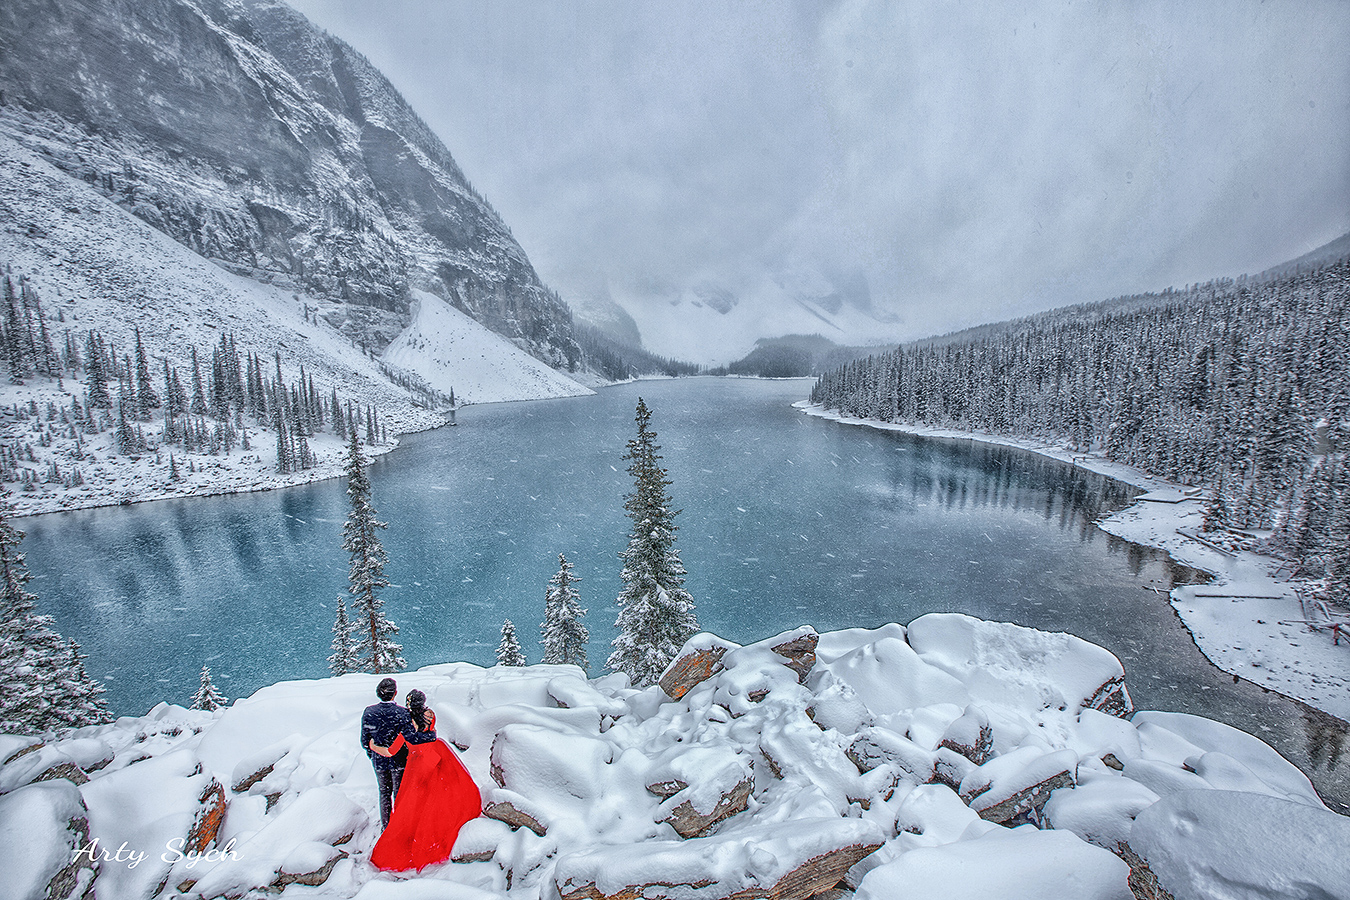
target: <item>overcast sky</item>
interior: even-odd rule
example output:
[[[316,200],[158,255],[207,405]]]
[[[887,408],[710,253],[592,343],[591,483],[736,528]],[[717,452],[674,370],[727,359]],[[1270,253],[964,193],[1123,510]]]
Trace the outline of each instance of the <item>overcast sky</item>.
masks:
[[[512,228],[544,279],[572,301],[606,293],[631,311],[656,349],[681,349],[670,318],[645,313],[713,287],[741,300],[763,335],[783,332],[795,298],[837,293],[887,321],[873,336],[914,337],[1054,306],[1261,269],[1305,252],[1350,230],[1350,2],[981,3],[821,2],[427,2],[423,0],[292,0],[303,13],[368,56],[406,96]]]

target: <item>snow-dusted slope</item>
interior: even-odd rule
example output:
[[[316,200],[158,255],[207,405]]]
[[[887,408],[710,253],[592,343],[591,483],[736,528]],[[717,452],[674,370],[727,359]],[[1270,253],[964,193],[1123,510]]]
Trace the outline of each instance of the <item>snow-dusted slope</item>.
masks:
[[[0,11],[0,128],[181,244],[246,275],[293,288],[352,309],[324,310],[333,323],[378,352],[407,322],[411,287],[433,292],[553,365],[579,361],[568,309],[539,279],[506,224],[468,182],[447,149],[368,60],[279,0],[145,0],[91,3],[74,0],[7,0]]]
[[[141,221],[82,181],[73,178],[5,135],[0,136],[0,263],[29,278],[42,299],[55,344],[62,345],[66,329],[81,343],[88,330],[97,330],[122,353],[132,348],[137,327],[151,361],[151,376],[158,380],[162,361],[186,369],[194,345],[209,371],[211,349],[224,333],[232,335],[241,354],[253,352],[268,362],[278,353],[285,378],[293,380],[302,366],[325,398],[334,390],[344,399],[378,408],[390,432],[417,431],[443,423],[440,415],[409,403],[407,391],[389,381],[373,360],[315,309],[339,316],[352,308],[229,273]],[[275,447],[265,444],[225,455],[196,459],[192,473],[180,453],[181,480],[170,480],[167,453],[131,458],[112,453],[110,432],[88,439],[86,460],[58,459],[63,469],[78,464],[87,482],[74,490],[48,485],[14,495],[19,512],[28,513],[176,496],[249,490],[327,478],[340,472],[341,446],[337,438],[317,434],[312,444],[319,461],[314,468],[284,476],[276,475]],[[480,357],[503,356],[476,368],[472,394],[497,400],[538,398],[585,391],[458,313],[463,334],[476,334]],[[62,407],[83,394],[83,384],[31,378],[23,386],[0,384],[0,407],[30,401]],[[0,427],[0,440],[32,442],[38,459],[27,464],[40,474],[60,448],[40,446],[25,424],[6,420]]]
[[[416,374],[433,388],[448,395],[453,389],[457,401],[473,403],[493,402],[531,397],[576,396],[593,392],[535,359],[499,335],[489,330],[433,294],[414,290],[413,321],[386,349],[383,358],[387,364]]]
[[[449,862],[402,873],[377,872],[368,859],[380,831],[375,778],[357,737],[362,708],[373,701],[378,674],[279,683],[214,714],[162,704],[146,715],[48,740],[0,734],[0,874],[15,900],[79,897],[90,882],[100,898],[196,897],[443,898],[731,900],[738,897],[987,900],[1131,900],[1130,867],[1141,877],[1145,861],[1175,897],[1345,897],[1350,821],[1325,809],[1304,775],[1254,736],[1194,715],[1130,711],[1119,662],[1109,652],[1076,637],[937,613],[909,623],[817,635],[809,626],[743,648],[704,634],[685,646],[712,670],[675,666],[682,690],[631,690],[622,674],[589,680],[575,666],[481,667],[452,662],[398,675],[399,690],[422,689],[438,716],[439,738],[455,745],[482,795],[486,814],[463,827]],[[107,855],[96,869],[85,850],[94,839]]]

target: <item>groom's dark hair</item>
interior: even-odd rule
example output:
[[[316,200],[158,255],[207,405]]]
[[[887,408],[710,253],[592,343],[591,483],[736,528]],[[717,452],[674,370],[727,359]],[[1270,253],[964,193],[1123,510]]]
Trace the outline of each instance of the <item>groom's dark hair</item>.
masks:
[[[388,701],[393,699],[397,692],[397,686],[396,681],[392,678],[384,678],[379,682],[376,692],[379,699],[383,701]]]

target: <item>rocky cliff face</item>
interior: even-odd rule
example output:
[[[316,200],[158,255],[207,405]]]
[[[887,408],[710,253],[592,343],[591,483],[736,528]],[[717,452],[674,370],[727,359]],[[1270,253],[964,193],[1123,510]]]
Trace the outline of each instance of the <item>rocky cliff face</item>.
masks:
[[[490,205],[474,191],[444,146],[370,62],[284,4],[272,0],[9,0],[0,6],[0,128],[179,242],[233,271],[304,292],[320,301],[320,315],[378,351],[407,324],[412,288],[435,294],[554,366],[575,368],[581,360],[567,307],[541,283],[523,251]]]

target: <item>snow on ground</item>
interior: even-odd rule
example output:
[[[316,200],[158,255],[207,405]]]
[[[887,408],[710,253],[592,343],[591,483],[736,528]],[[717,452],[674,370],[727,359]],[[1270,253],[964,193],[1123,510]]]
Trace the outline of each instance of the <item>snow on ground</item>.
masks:
[[[1203,500],[1198,491],[1148,476],[1138,470],[1091,454],[1075,453],[1060,446],[993,435],[879,422],[842,416],[804,401],[794,404],[805,413],[840,422],[928,437],[967,440],[1018,448],[1096,472],[1146,490],[1133,505],[1097,523],[1104,531],[1136,543],[1165,550],[1178,562],[1214,574],[1211,584],[1176,587],[1171,593],[1172,604],[1204,654],[1220,669],[1350,721],[1350,641],[1343,637],[1337,646],[1330,631],[1308,629],[1295,583],[1282,576],[1279,560],[1246,550],[1224,551],[1202,541]]]
[[[437,296],[414,289],[415,303],[413,321],[385,350],[383,358],[386,363],[417,374],[432,387],[445,394],[453,390],[457,399],[472,403],[497,402],[532,397],[576,396],[593,393],[521,350],[505,338],[487,329]]]
[[[388,381],[375,361],[325,321],[340,306],[231,273],[187,249],[0,132],[0,263],[31,279],[41,299],[55,346],[62,346],[67,328],[82,347],[86,332],[97,329],[121,354],[134,351],[134,328],[140,329],[156,390],[162,391],[161,359],[185,373],[191,391],[190,353],[194,345],[208,375],[212,349],[224,334],[232,335],[240,353],[257,352],[270,375],[274,352],[280,354],[284,378],[294,382],[302,365],[325,399],[335,388],[341,400],[376,406],[391,435],[437,427],[444,419],[412,402],[407,391]],[[0,427],[0,443],[32,443],[37,460],[22,462],[42,477],[53,458],[64,471],[79,467],[86,485],[72,489],[44,483],[35,491],[14,492],[17,511],[26,514],[171,497],[266,489],[333,477],[341,472],[342,446],[338,439],[320,433],[312,442],[318,465],[290,475],[276,474],[274,435],[224,456],[192,456],[192,473],[179,453],[180,481],[170,480],[168,451],[129,458],[110,452],[111,432],[90,439],[85,447],[90,457],[80,461],[38,444],[30,420]],[[421,316],[396,343],[405,349],[418,338],[436,348],[436,359],[452,372],[436,380],[467,401],[529,399],[586,392],[486,329],[443,305],[438,316]],[[44,412],[49,401],[59,408],[83,393],[83,384],[32,378],[24,385],[0,385],[0,408],[35,400]],[[422,354],[407,350],[407,359],[424,378],[436,371]],[[377,454],[393,448],[393,442],[369,450]]]
[[[1302,896],[1345,897],[1350,861],[1322,849],[1343,844],[1346,821],[1326,810],[1303,774],[1256,738],[1210,720],[1182,714],[1108,712],[1101,700],[1124,674],[1112,654],[1079,639],[951,614],[933,614],[911,623],[817,635],[808,627],[743,647],[699,635],[684,652],[724,654],[704,666],[671,666],[687,679],[677,701],[658,686],[634,691],[620,674],[590,680],[571,666],[493,667],[448,662],[397,676],[400,690],[422,689],[437,712],[441,738],[456,745],[489,811],[463,828],[452,861],[417,872],[379,873],[367,861],[379,830],[375,779],[358,739],[361,710],[375,699],[376,675],[277,683],[212,714],[161,704],[142,717],[39,739],[0,735],[0,874],[17,900],[42,897],[52,879],[122,900],[160,896],[338,898],[670,898],[714,900],[744,893],[803,900],[843,882],[861,898],[891,898],[916,888],[926,898],[1129,900],[1124,841],[1169,885],[1230,882],[1259,890],[1300,886]],[[1237,821],[1253,823],[1240,834],[1243,852],[1225,852],[1229,831]]]

